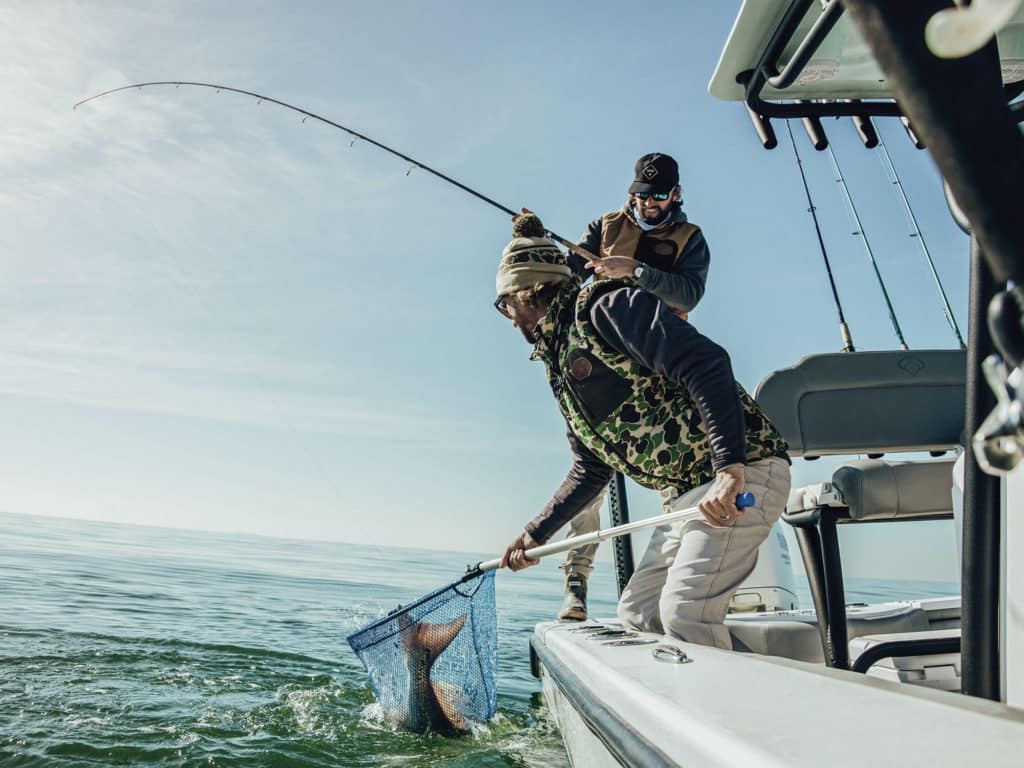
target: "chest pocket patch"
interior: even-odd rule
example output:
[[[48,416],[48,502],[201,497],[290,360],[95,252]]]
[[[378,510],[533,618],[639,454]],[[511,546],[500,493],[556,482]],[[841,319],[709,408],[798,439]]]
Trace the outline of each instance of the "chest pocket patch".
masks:
[[[672,240],[662,240],[650,237],[643,237],[638,246],[636,256],[638,260],[664,271],[671,271],[677,255],[677,246]]]
[[[592,427],[605,421],[632,394],[632,384],[595,357],[580,349],[571,351],[568,363],[568,368],[570,375],[566,377],[566,383]]]
[[[581,381],[589,377],[593,371],[593,365],[585,356],[575,357],[570,366],[570,372],[576,380]]]

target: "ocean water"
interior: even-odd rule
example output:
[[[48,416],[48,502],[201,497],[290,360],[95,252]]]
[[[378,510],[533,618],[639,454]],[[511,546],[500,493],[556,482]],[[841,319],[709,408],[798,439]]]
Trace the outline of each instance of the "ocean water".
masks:
[[[560,738],[545,716],[537,682],[529,673],[528,642],[534,622],[552,617],[560,604],[561,573],[551,561],[519,574],[501,573],[496,580],[499,633],[498,716],[486,733],[458,739],[402,733],[378,719],[368,675],[345,641],[346,635],[396,607],[460,577],[468,562],[494,557],[289,540],[0,514],[0,765],[151,766],[568,766]],[[592,587],[594,611],[604,616],[614,614],[614,589],[608,567]]]
[[[469,561],[491,558],[494,552],[471,557],[461,554],[175,530],[0,513],[0,764],[7,766],[569,766],[558,733],[548,721],[537,681],[529,673],[528,640],[535,622],[552,617],[560,603],[561,575],[552,559],[521,574],[497,574],[499,641],[498,715],[483,733],[456,739],[400,732],[379,718],[367,674],[344,640],[346,635],[396,607],[458,578]],[[871,601],[949,592],[951,586],[909,582],[901,587],[856,581],[848,586],[850,600]],[[614,616],[615,594],[610,563],[600,563],[590,586],[592,614]]]

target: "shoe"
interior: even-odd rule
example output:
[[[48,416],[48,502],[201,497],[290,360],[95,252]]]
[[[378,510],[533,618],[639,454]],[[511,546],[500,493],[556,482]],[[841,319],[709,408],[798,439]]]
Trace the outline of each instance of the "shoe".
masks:
[[[557,615],[558,620],[582,621],[586,620],[588,616],[586,599],[587,593],[587,577],[577,572],[568,572],[566,576],[565,595],[563,604]]]

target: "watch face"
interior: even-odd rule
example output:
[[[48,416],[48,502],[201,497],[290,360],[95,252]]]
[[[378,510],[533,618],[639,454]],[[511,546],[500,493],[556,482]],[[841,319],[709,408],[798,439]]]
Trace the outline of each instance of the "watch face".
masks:
[[[643,266],[638,266],[634,269],[634,273],[633,273],[635,278],[640,278],[643,271]]]

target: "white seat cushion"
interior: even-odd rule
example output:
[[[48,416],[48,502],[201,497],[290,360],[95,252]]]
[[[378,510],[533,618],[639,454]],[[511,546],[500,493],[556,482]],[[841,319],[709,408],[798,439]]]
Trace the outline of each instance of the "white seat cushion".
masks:
[[[894,462],[872,459],[847,462],[835,468],[830,482],[812,484],[792,489],[787,504],[787,512],[791,513],[810,510],[821,506],[846,507],[852,520],[879,520],[952,514],[952,474],[955,458],[930,461]]]
[[[955,458],[934,461],[890,462],[879,460],[858,460],[841,465],[833,471],[832,482],[848,506],[850,517],[855,520],[876,520],[928,516],[952,513],[952,474]]]

